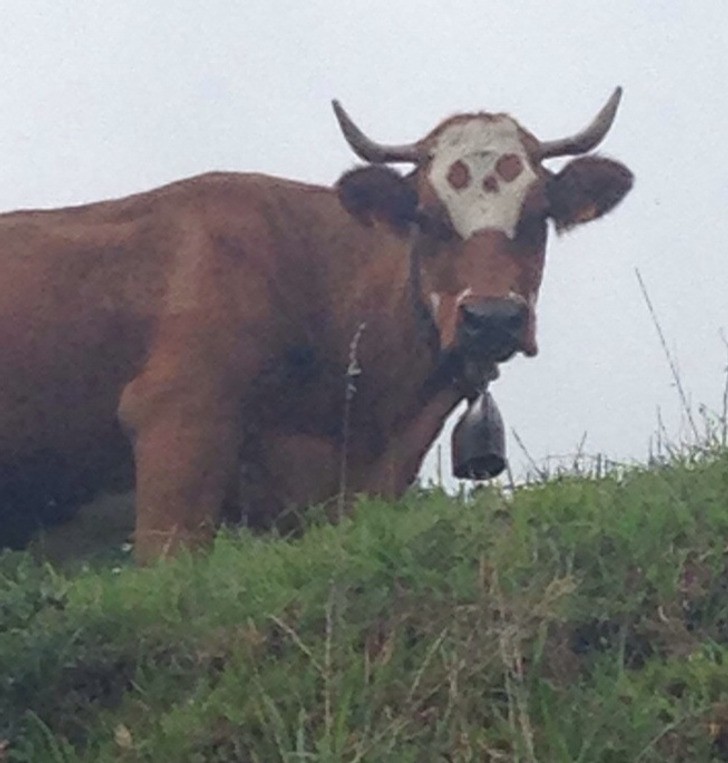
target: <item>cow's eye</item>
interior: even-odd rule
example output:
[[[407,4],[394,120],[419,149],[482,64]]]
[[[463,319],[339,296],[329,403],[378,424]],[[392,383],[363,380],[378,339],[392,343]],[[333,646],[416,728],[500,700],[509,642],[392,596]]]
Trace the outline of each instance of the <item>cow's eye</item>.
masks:
[[[546,187],[544,184],[539,184],[528,193],[524,201],[523,206],[522,219],[533,219],[542,220],[549,215],[550,204]]]
[[[443,210],[434,209],[420,208],[415,214],[415,220],[422,232],[426,235],[443,242],[451,241],[456,234]]]
[[[548,198],[544,188],[538,187],[531,191],[525,199],[517,229],[517,234],[520,239],[527,240],[536,240],[543,236],[545,228],[546,219],[549,213],[549,209]]]

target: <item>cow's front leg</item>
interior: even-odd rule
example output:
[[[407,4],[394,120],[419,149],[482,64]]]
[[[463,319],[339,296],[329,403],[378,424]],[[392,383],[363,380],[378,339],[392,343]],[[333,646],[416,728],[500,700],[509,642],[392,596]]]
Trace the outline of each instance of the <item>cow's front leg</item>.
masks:
[[[153,382],[143,375],[130,384],[124,392],[119,409],[120,419],[129,433],[133,444],[136,473],[135,559],[144,565],[173,553],[181,547],[193,548],[210,545],[228,486],[235,473],[240,425],[238,398],[220,385],[208,380],[187,388],[176,381],[169,386]]]
[[[388,499],[395,499],[401,496],[415,480],[425,456],[442,429],[448,417],[463,398],[463,394],[454,387],[448,387],[435,394],[418,414],[390,439],[385,450],[372,466],[362,472],[359,480],[365,492],[378,495]]]

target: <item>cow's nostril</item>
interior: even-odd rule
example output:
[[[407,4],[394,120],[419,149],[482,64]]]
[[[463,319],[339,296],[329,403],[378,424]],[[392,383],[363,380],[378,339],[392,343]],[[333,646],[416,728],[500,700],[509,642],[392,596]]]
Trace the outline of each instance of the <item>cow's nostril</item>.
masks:
[[[480,353],[486,353],[499,361],[505,360],[518,350],[527,317],[527,308],[525,304],[510,298],[490,298],[461,304],[461,338],[464,343]]]
[[[461,306],[462,319],[465,323],[481,329],[517,329],[524,324],[527,311],[525,305],[510,299],[492,299],[477,303],[468,303]]]
[[[518,305],[517,305],[511,315],[504,317],[504,324],[510,329],[516,330],[521,328],[525,322],[526,313],[525,309]]]
[[[476,329],[480,327],[484,321],[485,317],[483,316],[482,312],[471,306],[463,305],[461,309],[464,324],[469,328]]]

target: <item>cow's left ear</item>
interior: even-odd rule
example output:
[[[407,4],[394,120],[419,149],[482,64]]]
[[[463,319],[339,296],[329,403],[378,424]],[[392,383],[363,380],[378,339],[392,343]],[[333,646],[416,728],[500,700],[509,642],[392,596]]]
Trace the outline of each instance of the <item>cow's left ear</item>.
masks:
[[[622,200],[632,187],[634,179],[632,172],[621,163],[601,157],[585,156],[572,161],[550,179],[548,187],[549,213],[559,231],[567,230],[577,225],[598,218],[611,210]]]
[[[393,169],[383,165],[369,165],[346,172],[335,186],[342,206],[352,215],[369,226],[375,218],[381,219],[397,228],[402,228],[414,220],[418,204],[418,195],[412,184]]]

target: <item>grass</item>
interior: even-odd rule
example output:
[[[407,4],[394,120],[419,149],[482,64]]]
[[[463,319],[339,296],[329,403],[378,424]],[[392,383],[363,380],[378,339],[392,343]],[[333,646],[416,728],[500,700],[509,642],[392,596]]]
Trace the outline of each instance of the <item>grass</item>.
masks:
[[[186,557],[147,570],[99,565],[71,573],[38,564],[22,553],[0,558],[0,761],[51,763],[161,762],[180,763],[375,761],[379,763],[487,761],[617,763],[728,761],[728,457],[719,453],[594,479],[567,475],[505,495],[491,489],[454,499],[436,491],[413,492],[402,504],[362,503],[357,518],[337,526],[315,525],[299,540],[223,535],[207,558]]]

